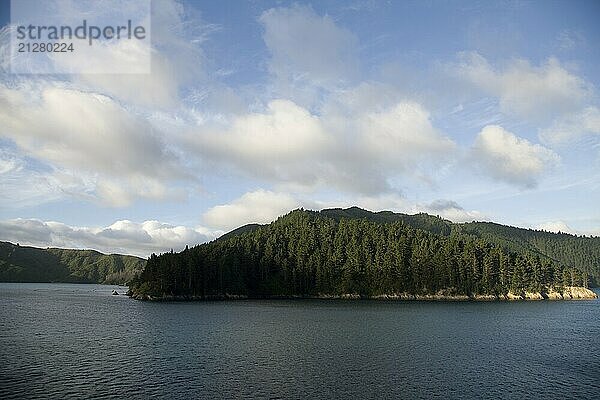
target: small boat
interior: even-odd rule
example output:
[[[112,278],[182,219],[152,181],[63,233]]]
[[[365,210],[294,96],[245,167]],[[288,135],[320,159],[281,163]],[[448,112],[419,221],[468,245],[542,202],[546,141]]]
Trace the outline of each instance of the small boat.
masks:
[[[119,293],[115,290],[113,288],[112,293],[112,295],[119,295]]]

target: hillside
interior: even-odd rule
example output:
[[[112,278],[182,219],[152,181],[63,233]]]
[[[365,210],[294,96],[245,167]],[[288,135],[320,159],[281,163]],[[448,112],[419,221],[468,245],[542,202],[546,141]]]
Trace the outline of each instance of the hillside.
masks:
[[[597,273],[598,265],[586,246],[595,246],[597,242],[585,242],[585,246],[575,246],[567,252],[557,250],[583,239],[572,236],[565,242],[560,235],[541,232],[547,238],[545,247],[525,234],[516,245],[508,234],[480,224],[457,224],[426,214],[409,215],[386,212],[374,213],[354,207],[349,209],[332,209],[320,211],[296,210],[267,225],[245,226],[217,240],[177,253],[152,255],[139,279],[132,283],[132,293],[137,296],[206,298],[228,296],[268,297],[287,296],[355,296],[367,297],[409,295],[427,296],[441,293],[454,296],[501,296],[537,293],[542,297],[571,286],[586,286],[590,281],[590,269]],[[591,260],[589,267],[581,268],[569,261],[568,255]]]
[[[143,270],[145,260],[132,256],[113,254],[108,255],[92,250],[78,250],[51,248],[45,249],[17,245],[7,242],[0,242],[0,282],[54,282],[99,283],[122,284],[128,282]]]
[[[462,224],[455,224],[454,228],[463,233],[499,244],[509,251],[526,252],[546,257],[565,266],[573,266],[590,278],[590,285],[596,286],[600,285],[600,237],[589,237],[579,236],[563,233],[554,233],[543,231],[513,227],[490,222],[474,222]]]
[[[363,219],[374,222],[382,223],[400,221],[411,227],[443,235],[449,235],[453,231],[483,239],[499,246],[508,251],[526,253],[548,259],[565,266],[573,267],[582,272],[590,279],[589,284],[593,286],[600,286],[600,237],[586,237],[563,233],[555,233],[503,225],[491,222],[452,223],[439,217],[423,213],[410,215],[388,211],[373,212],[355,207],[344,209],[327,209],[320,211],[320,214],[339,220],[343,218],[354,219]]]

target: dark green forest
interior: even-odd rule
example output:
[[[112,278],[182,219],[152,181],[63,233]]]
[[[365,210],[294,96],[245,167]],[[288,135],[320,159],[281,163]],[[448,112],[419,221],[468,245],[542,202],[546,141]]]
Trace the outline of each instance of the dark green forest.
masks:
[[[139,295],[209,298],[233,295],[241,295],[250,297],[313,296],[355,294],[364,297],[402,293],[460,295],[502,295],[507,293],[546,292],[551,288],[558,291],[567,286],[588,286],[598,281],[600,258],[600,239],[528,230],[487,223],[454,224],[441,218],[425,214],[409,215],[386,212],[374,213],[354,207],[347,209],[334,209],[319,211],[295,210],[267,225],[251,225],[240,228],[212,242],[185,249],[181,253],[152,254],[139,278],[130,285],[132,294]]]
[[[44,249],[17,245],[6,242],[0,242],[0,282],[60,282],[85,283],[126,284],[138,275],[145,266],[145,260],[132,256],[113,254],[108,255],[92,250],[81,250],[50,248]]]

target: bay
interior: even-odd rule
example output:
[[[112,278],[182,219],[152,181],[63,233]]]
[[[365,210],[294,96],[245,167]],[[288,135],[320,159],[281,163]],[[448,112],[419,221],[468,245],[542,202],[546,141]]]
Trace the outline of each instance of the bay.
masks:
[[[123,294],[128,288],[104,285],[0,283],[0,398],[245,398],[359,398],[450,398],[454,399],[489,398],[600,398],[600,301],[444,302],[318,300],[255,300],[178,303],[137,302],[123,295],[111,296],[113,289]]]

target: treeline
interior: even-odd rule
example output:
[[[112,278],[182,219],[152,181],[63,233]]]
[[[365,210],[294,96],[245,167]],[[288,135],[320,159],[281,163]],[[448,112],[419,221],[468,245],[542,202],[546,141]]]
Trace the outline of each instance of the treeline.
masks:
[[[176,253],[152,255],[140,277],[131,284],[133,294],[160,296],[192,296],[200,298],[229,295],[243,295],[251,297],[336,295],[355,294],[367,297],[390,294],[433,294],[442,292],[446,295],[502,295],[508,293],[543,292],[553,288],[560,291],[563,286],[587,286],[588,275],[570,266],[564,266],[548,257],[534,252],[515,252],[491,241],[455,230],[439,234],[410,226],[403,220],[388,222],[374,222],[367,219],[333,218],[317,212],[296,210],[268,225],[254,228],[250,230]]]

